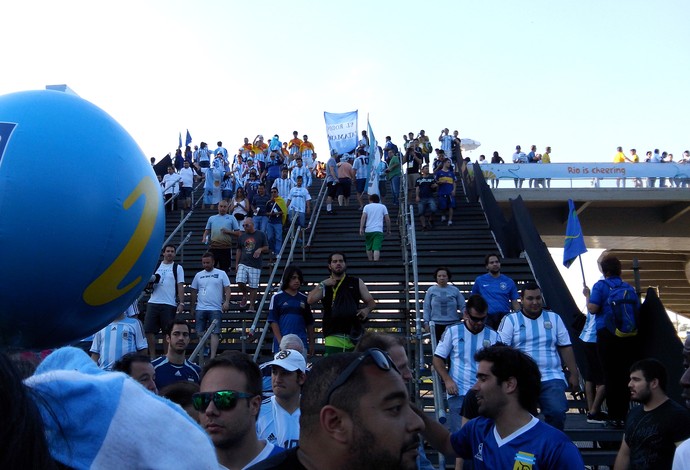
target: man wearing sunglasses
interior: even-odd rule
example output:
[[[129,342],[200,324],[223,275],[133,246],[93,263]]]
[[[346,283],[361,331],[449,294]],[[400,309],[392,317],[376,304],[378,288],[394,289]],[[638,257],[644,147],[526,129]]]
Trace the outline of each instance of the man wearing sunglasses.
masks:
[[[419,411],[426,427],[424,434],[431,446],[449,456],[458,456],[472,461],[474,470],[522,468],[572,470],[584,468],[582,458],[577,448],[564,433],[537,419],[530,411],[536,408],[542,377],[535,361],[517,349],[498,343],[478,351],[473,358],[478,362],[476,380],[472,388],[476,395],[480,417],[469,421],[458,431],[452,434],[442,425]]]
[[[324,358],[314,365],[302,390],[299,446],[276,456],[252,468],[252,470],[281,469],[335,469],[346,468],[362,470],[389,468],[408,470],[416,469],[419,441],[418,433],[424,430],[423,422],[411,408],[405,383],[388,355],[380,349],[370,349],[362,353],[343,353]]]
[[[255,427],[261,404],[261,374],[258,367],[248,355],[235,351],[229,351],[209,361],[203,370],[199,393],[193,394],[193,406],[199,413],[199,423],[208,434],[213,442],[219,464],[230,470],[240,470],[260,462],[283,450],[270,443],[257,438]]]
[[[463,322],[447,327],[440,340],[434,353],[433,366],[443,381],[448,395],[449,421],[451,433],[459,430],[461,426],[461,419],[460,412],[465,396],[476,380],[477,366],[474,356],[479,349],[495,344],[498,340],[498,333],[484,325],[487,319],[488,305],[481,295],[476,294],[469,297],[464,310]],[[450,357],[450,373],[446,366],[445,361]]]

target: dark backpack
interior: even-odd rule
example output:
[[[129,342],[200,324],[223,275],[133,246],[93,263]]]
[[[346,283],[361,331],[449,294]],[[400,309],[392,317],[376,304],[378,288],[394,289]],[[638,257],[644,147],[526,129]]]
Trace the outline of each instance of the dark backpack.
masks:
[[[621,281],[617,284],[604,280],[610,291],[606,302],[612,312],[606,323],[609,330],[618,337],[631,337],[638,335],[639,311],[639,306],[637,294],[631,285],[623,281]]]

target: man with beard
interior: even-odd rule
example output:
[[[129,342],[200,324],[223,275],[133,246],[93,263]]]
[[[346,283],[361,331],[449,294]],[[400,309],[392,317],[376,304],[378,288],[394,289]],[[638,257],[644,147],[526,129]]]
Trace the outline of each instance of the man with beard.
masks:
[[[516,349],[499,343],[478,351],[474,357],[477,362],[477,381],[471,389],[476,393],[480,417],[470,421],[458,431],[452,434],[442,425],[418,411],[426,427],[424,434],[432,446],[448,456],[458,456],[472,461],[475,470],[520,468],[557,469],[564,470],[584,468],[582,458],[577,448],[565,434],[533,416],[530,411],[536,408],[540,388],[541,376],[537,364],[526,354]]]
[[[240,470],[260,462],[283,450],[270,443],[258,439],[255,430],[256,422],[261,404],[261,374],[259,368],[248,355],[237,351],[230,351],[211,360],[204,368],[199,393],[193,394],[193,406],[199,413],[199,423],[209,436],[214,445],[219,464],[230,470]]]
[[[165,340],[169,344],[167,354],[152,361],[155,372],[155,381],[156,385],[159,390],[170,384],[181,381],[199,383],[200,379],[201,370],[199,366],[185,359],[186,349],[190,341],[190,329],[188,323],[183,320],[173,320],[166,329],[165,334]]]
[[[340,352],[354,351],[356,341],[360,338],[363,332],[362,322],[366,320],[376,304],[363,281],[353,276],[346,275],[347,266],[345,254],[340,252],[333,252],[328,259],[329,277],[320,282],[308,295],[308,302],[311,306],[321,300],[323,311],[323,332],[326,356]],[[365,303],[364,307],[360,309],[360,302]]]
[[[275,354],[274,359],[263,366],[271,367],[271,387],[273,392],[272,396],[263,401],[257,423],[257,432],[258,438],[287,449],[297,446],[299,441],[300,398],[301,390],[306,378],[306,361],[303,355],[298,350],[286,349]]]
[[[251,470],[284,469],[347,469],[370,470],[392,469],[415,470],[419,441],[418,433],[424,430],[422,421],[411,408],[406,387],[402,378],[389,356],[379,349],[370,349],[362,353],[346,353],[324,358],[312,368],[302,391],[299,447],[291,449],[256,466]]]
[[[497,329],[503,317],[511,311],[519,311],[519,304],[517,300],[519,296],[515,282],[507,276],[501,274],[501,263],[498,254],[492,253],[485,256],[485,267],[488,273],[477,277],[471,291],[472,295],[477,294],[481,295],[488,303],[488,314],[487,325],[494,329]]]
[[[630,369],[630,380],[628,385],[632,401],[639,402],[642,406],[633,407],[629,412],[626,420],[624,437],[615,462],[614,469],[667,469],[671,467],[677,444],[690,436],[690,412],[667,396],[665,390],[667,383],[666,369],[659,360],[648,358],[634,363]]]
[[[543,298],[539,286],[535,283],[527,283],[522,290],[522,310],[506,316],[502,321],[498,332],[502,343],[515,347],[531,356],[539,367],[542,382],[538,401],[546,422],[560,430],[564,428],[568,406],[565,394],[568,383],[574,391],[579,389],[579,375],[568,330],[558,314],[543,308]],[[562,362],[567,366],[569,373],[567,381],[562,368]]]

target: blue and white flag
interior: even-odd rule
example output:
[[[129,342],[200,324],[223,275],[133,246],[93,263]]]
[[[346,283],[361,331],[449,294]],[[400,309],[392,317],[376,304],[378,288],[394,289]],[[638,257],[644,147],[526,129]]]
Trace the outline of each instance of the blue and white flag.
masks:
[[[367,187],[367,195],[376,194],[380,196],[379,187],[378,169],[380,162],[380,156],[378,146],[369,120],[367,117],[367,131],[369,138],[368,178]]]
[[[186,144],[184,145],[190,145],[192,142],[192,138],[190,134],[188,129],[187,128],[186,135]]]
[[[182,144],[181,131],[178,136],[178,149],[182,147]]]
[[[352,112],[342,113],[334,113],[324,112],[324,116],[327,129],[327,136],[329,143],[329,149],[331,153],[336,152],[337,154],[352,153],[357,146],[357,142],[358,126],[357,128],[358,110]]]
[[[569,213],[567,223],[565,239],[563,259],[563,263],[566,268],[569,268],[576,258],[582,254],[587,252],[579,220],[572,199],[568,199]]]

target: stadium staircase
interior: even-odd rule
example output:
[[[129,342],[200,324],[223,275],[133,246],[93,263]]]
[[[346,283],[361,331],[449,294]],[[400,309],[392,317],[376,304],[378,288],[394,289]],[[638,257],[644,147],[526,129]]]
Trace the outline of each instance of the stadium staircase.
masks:
[[[434,407],[430,366],[432,353],[429,335],[419,335],[415,327],[415,317],[426,290],[432,284],[433,272],[438,266],[446,266],[452,273],[452,283],[468,298],[475,277],[484,273],[484,258],[486,254],[499,251],[482,206],[466,196],[462,185],[458,185],[457,204],[452,227],[437,219],[434,230],[422,232],[416,220],[416,260],[418,276],[419,307],[415,301],[412,263],[410,234],[405,222],[406,216],[390,206],[390,195],[385,200],[391,212],[393,235],[385,237],[380,261],[376,263],[368,261],[364,247],[364,240],[358,233],[361,212],[353,195],[348,207],[334,207],[337,215],[326,215],[325,204],[315,224],[315,232],[303,260],[301,251],[296,251],[294,262],[301,267],[309,287],[304,288],[305,292],[327,276],[327,257],[333,251],[346,252],[348,273],[363,279],[377,302],[377,308],[366,325],[367,329],[405,335],[408,340],[408,355],[416,364],[415,384],[411,389],[419,407],[432,414]],[[580,447],[588,468],[606,468],[612,466],[621,437],[621,432],[586,423],[583,400],[579,397],[570,399],[571,408],[566,425],[566,432]],[[201,271],[201,256],[207,247],[200,241],[208,217],[217,211],[196,209],[185,223],[184,228],[171,242],[178,244],[190,230],[193,234],[178,252],[178,260],[185,268],[186,307],[183,317],[192,320],[189,310],[189,286],[196,272]],[[235,306],[223,316],[219,353],[226,350],[239,350],[254,354],[267,314],[269,296],[265,304],[257,329],[250,338],[247,334],[254,317]],[[518,286],[534,279],[529,263],[522,257],[502,259],[502,273],[514,279]],[[319,306],[314,311],[316,322],[316,356],[323,353]],[[272,338],[269,332],[259,354],[259,363],[270,359]],[[174,212],[167,217],[166,234],[171,233],[184,216]],[[270,270],[265,268],[262,273],[260,294],[268,281]],[[280,265],[271,290],[277,289],[284,266]],[[310,190],[315,204],[320,182],[316,181]],[[233,283],[232,300],[239,303],[240,295]],[[434,463],[438,463],[438,456],[430,449],[428,455]],[[453,462],[447,462],[447,468],[453,468]],[[418,354],[421,345],[421,360]]]

